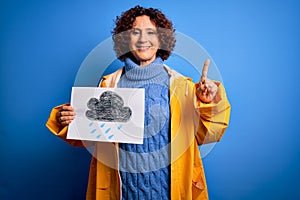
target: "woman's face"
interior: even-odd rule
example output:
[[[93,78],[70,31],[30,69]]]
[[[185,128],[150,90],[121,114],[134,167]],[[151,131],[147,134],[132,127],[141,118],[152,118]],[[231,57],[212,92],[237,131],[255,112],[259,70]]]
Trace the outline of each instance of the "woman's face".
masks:
[[[134,55],[140,66],[145,66],[149,64],[153,61],[154,61],[156,57],[156,53],[159,47],[159,41],[155,24],[151,21],[149,16],[144,15],[142,16],[137,16],[133,24],[133,27],[130,33],[130,49],[133,55]]]

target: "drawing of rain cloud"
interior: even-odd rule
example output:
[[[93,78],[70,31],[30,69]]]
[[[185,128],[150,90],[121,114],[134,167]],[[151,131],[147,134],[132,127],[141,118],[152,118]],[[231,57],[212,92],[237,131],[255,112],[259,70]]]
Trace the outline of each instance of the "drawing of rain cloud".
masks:
[[[111,91],[106,91],[101,94],[99,99],[95,98],[92,98],[88,101],[87,106],[90,110],[86,110],[86,117],[91,120],[99,121],[112,122],[125,122],[129,121],[130,117],[131,117],[132,113],[131,109],[128,107],[124,107],[124,102],[122,98],[117,94]]]

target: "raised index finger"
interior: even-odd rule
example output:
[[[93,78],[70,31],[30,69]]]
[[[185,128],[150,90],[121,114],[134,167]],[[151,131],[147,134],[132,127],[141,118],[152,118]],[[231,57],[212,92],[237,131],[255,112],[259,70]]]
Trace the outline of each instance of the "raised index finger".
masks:
[[[210,64],[210,59],[206,59],[206,60],[203,67],[202,71],[201,82],[204,82],[207,76],[209,64]]]

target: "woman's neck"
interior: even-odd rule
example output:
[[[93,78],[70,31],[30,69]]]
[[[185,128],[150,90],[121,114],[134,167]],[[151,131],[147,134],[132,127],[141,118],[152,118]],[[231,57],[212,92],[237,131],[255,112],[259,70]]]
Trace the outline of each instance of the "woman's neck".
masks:
[[[148,65],[154,61],[155,59],[155,57],[153,57],[153,58],[149,60],[139,61],[139,66],[143,67]]]
[[[137,60],[134,56],[129,58],[131,59],[131,60],[141,67],[147,66],[148,65],[152,63],[156,58],[157,57],[152,57],[151,59],[147,60]]]

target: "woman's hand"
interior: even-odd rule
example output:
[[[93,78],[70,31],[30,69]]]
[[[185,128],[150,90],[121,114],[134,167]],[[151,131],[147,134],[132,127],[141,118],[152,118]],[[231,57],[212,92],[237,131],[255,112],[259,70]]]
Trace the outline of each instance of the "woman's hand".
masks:
[[[65,105],[61,107],[59,111],[58,111],[56,116],[57,120],[60,124],[60,125],[64,127],[65,126],[70,124],[75,117],[76,114],[73,107],[69,105]]]
[[[207,78],[208,67],[210,63],[210,61],[211,60],[207,59],[204,64],[200,81],[197,85],[198,86],[197,89],[196,93],[198,98],[203,102],[205,103],[209,103],[215,99],[218,89],[218,87],[214,82]]]

